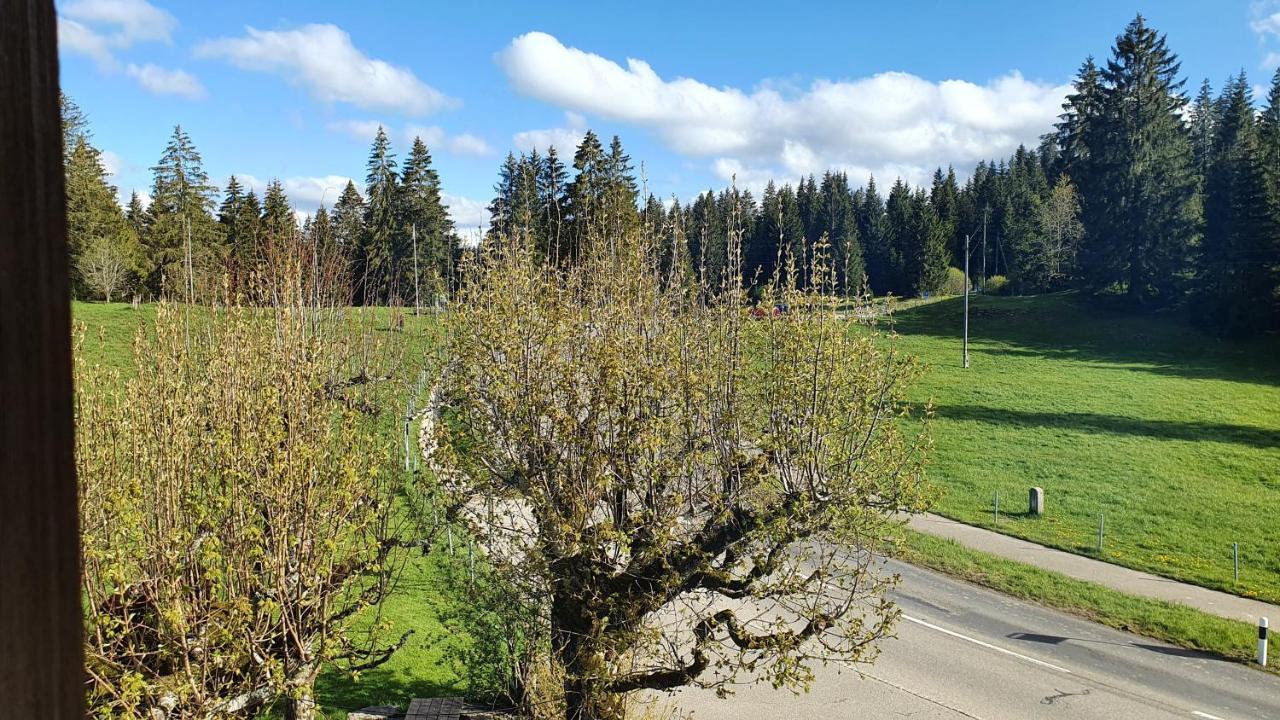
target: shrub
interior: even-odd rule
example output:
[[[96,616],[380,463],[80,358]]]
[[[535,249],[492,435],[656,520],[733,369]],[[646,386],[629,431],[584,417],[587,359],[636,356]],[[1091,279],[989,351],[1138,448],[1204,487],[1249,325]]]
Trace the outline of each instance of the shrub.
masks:
[[[943,285],[940,290],[940,294],[947,295],[959,295],[964,293],[965,287],[965,279],[963,270],[953,267],[948,267],[947,274]]]
[[[1006,276],[1000,275],[995,275],[987,278],[985,288],[985,293],[993,295],[998,295],[1007,294],[1011,289]]]
[[[325,662],[376,663],[397,646],[378,644],[376,634],[350,633],[346,620],[359,609],[380,601],[393,567],[390,520],[398,476],[391,469],[393,444],[379,439],[392,412],[391,370],[390,338],[344,315],[309,268],[317,267],[308,248],[285,246],[274,257],[273,271],[248,303],[231,297],[207,306],[159,304],[153,328],[140,328],[135,343],[136,375],[128,380],[77,360],[77,470],[80,481],[86,635],[87,697],[93,717],[244,717],[284,697],[292,718],[313,716],[312,682]]]

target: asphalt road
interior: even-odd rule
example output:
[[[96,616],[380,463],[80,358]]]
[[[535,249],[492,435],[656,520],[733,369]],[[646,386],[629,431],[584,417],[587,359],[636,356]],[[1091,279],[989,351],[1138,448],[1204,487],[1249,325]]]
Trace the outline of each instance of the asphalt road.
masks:
[[[809,694],[797,695],[765,685],[741,685],[724,701],[708,691],[688,689],[659,701],[701,720],[733,719],[762,720],[812,718],[892,718],[1012,720],[1035,718],[1107,719],[1184,718],[1239,720],[1246,718],[1280,718],[1280,677],[1233,663],[1221,661],[1056,612],[912,566],[891,562],[888,570],[902,574],[903,582],[893,597],[905,615],[875,664],[855,670],[834,665],[817,668],[817,678]]]

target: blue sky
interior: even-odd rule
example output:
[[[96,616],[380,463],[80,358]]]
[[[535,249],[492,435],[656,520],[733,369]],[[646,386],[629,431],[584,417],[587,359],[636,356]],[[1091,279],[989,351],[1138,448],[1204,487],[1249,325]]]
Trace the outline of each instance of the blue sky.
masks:
[[[1074,71],[1089,53],[1104,59],[1115,36],[1140,9],[1180,55],[1190,91],[1206,76],[1217,85],[1243,68],[1257,87],[1266,84],[1280,59],[1280,0],[1148,3],[912,2],[806,5],[799,3],[648,3],[186,2],[135,0],[67,0],[59,5],[63,89],[82,106],[122,194],[150,187],[150,172],[175,124],[181,123],[197,144],[212,179],[221,185],[232,172],[259,186],[281,177],[300,211],[333,202],[348,176],[361,185],[372,128],[384,123],[401,154],[416,133],[430,144],[455,220],[467,228],[482,222],[498,165],[508,150],[555,142],[564,156],[587,126],[606,136],[618,133],[655,194],[685,198],[734,179],[756,189],[769,177],[787,180],[830,167],[846,169],[859,184],[870,173],[922,181],[934,165],[953,163],[963,174],[978,158],[1002,156],[1047,130]]]

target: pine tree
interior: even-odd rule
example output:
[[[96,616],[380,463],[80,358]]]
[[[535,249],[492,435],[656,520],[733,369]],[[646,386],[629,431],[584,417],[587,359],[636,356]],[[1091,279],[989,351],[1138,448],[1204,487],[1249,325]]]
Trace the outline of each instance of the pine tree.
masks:
[[[60,91],[59,98],[63,143],[64,163],[68,160],[77,144],[82,140],[88,144],[91,139],[87,116],[77,104],[68,96]]]
[[[330,215],[325,206],[321,204],[313,216],[308,219],[304,234],[305,237],[310,244],[319,250],[326,251],[335,247],[333,225],[330,219]]]
[[[72,274],[72,286],[78,296],[90,293],[111,295],[138,270],[140,250],[137,236],[117,203],[117,189],[108,183],[100,152],[89,143],[87,130],[75,135],[75,144],[65,161],[66,227]],[[87,272],[93,268],[100,268],[105,260],[120,271],[111,273],[110,287],[105,287]],[[82,262],[82,257],[91,250],[95,263]]]
[[[141,241],[146,228],[149,222],[149,215],[147,210],[143,205],[140,195],[135,189],[131,194],[125,213],[126,220],[137,238]]]
[[[774,280],[780,258],[780,241],[782,234],[783,211],[781,198],[775,183],[771,180],[767,184],[763,192],[760,208],[754,229],[747,242],[744,252],[744,272],[747,279],[759,285],[764,285]]]
[[[1198,94],[1191,108],[1189,116],[1190,136],[1195,162],[1195,167],[1201,183],[1203,183],[1208,174],[1212,151],[1218,120],[1218,105],[1212,95],[1212,89],[1208,79],[1204,79]]]
[[[948,262],[955,262],[956,258],[961,258],[963,243],[963,232],[960,228],[960,193],[954,168],[949,166],[945,177],[940,168],[934,174],[930,197],[930,201],[942,225],[947,238]]]
[[[337,246],[350,265],[357,261],[365,233],[364,226],[364,201],[353,181],[348,181],[334,207],[333,217],[334,239]]]
[[[280,238],[289,237],[297,232],[296,217],[281,183],[277,178],[269,182],[263,198],[262,221],[262,228],[268,238]]]
[[[215,188],[210,184],[199,154],[189,136],[177,125],[157,165],[151,168],[153,172],[152,199],[149,209],[150,223],[145,234],[149,270],[148,287],[155,294],[167,290],[184,296],[195,291],[197,285],[209,284],[221,270],[222,258],[219,229],[211,214],[215,205]]]
[[[902,226],[895,228],[896,244],[902,261],[902,294],[926,295],[938,291],[945,280],[948,265],[946,228],[938,217],[929,200],[929,196],[921,189],[911,193],[901,186],[910,195],[905,201],[905,215],[901,216]],[[896,198],[891,192],[890,201],[890,222],[900,212],[902,193]]]
[[[490,237],[500,239],[510,237],[515,230],[514,209],[514,200],[518,178],[520,173],[519,164],[513,151],[508,153],[499,171],[498,179],[493,188],[495,195],[487,209],[490,215],[488,232]]]
[[[539,170],[538,183],[538,206],[543,230],[538,239],[537,248],[543,257],[558,263],[562,261],[562,244],[565,240],[565,220],[568,203],[566,196],[568,172],[560,160],[555,147],[550,145]]]
[[[605,194],[607,189],[607,172],[606,159],[603,148],[598,138],[592,131],[588,130],[576,151],[573,164],[575,176],[567,187],[567,214],[569,218],[569,229],[568,258],[575,259],[581,257],[590,242],[599,237],[604,231]]]
[[[406,272],[417,276],[406,275],[406,282],[411,282],[415,303],[438,299],[447,289],[451,275],[453,255],[456,249],[456,235],[453,221],[444,205],[439,174],[433,166],[429,150],[419,137],[415,139],[403,168],[400,192],[401,235],[409,237],[409,259],[405,264]]]
[[[401,300],[405,289],[400,282],[401,265],[406,256],[398,215],[399,199],[397,164],[385,131],[380,125],[371,148],[367,163],[364,229],[356,270],[357,296],[362,304],[388,303]]]
[[[819,237],[826,235],[829,245],[830,258],[835,274],[835,285],[837,290],[847,293],[860,292],[865,270],[863,251],[858,232],[857,216],[847,174],[827,172],[823,177],[819,191],[819,226],[817,230]]]
[[[1205,220],[1204,235],[1199,249],[1200,291],[1208,322],[1225,333],[1244,334],[1261,330],[1274,320],[1275,281],[1273,268],[1276,229],[1273,211],[1268,202],[1268,192],[1249,84],[1243,72],[1226,84],[1219,106],[1221,111],[1205,184],[1204,215]]]
[[[1184,82],[1177,77],[1180,67],[1163,36],[1150,28],[1140,14],[1117,40],[1107,66],[1103,71],[1103,131],[1088,136],[1091,170],[1088,188],[1081,181],[1081,191],[1086,194],[1086,238],[1088,279],[1095,288],[1123,282],[1133,304],[1168,304],[1178,298],[1179,282],[1187,270],[1190,250],[1196,239],[1198,221],[1194,153],[1181,115],[1187,100],[1180,90]]]
[[[1273,76],[1266,103],[1258,119],[1258,141],[1262,164],[1267,174],[1268,180],[1270,200],[1275,211],[1280,213],[1280,68]]]
[[[637,206],[639,193],[630,156],[624,152],[619,136],[613,135],[608,153],[604,161],[605,184],[604,199],[605,214],[609,224],[609,230],[615,237],[621,233],[630,231],[638,227],[639,219]]]
[[[862,201],[858,208],[858,233],[863,245],[865,265],[871,292],[881,296],[890,291],[890,286],[893,281],[893,261],[884,202],[878,192],[874,175],[869,180],[862,197]]]

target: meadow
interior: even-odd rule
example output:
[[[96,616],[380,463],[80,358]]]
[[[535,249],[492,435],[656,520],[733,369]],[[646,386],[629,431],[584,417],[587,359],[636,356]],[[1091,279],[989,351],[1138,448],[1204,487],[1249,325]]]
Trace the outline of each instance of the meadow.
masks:
[[[1222,340],[1166,316],[1127,313],[1072,294],[1029,297],[978,297],[971,300],[969,369],[961,367],[962,299],[949,298],[901,309],[892,322],[904,348],[920,357],[927,367],[913,394],[917,402],[933,402],[930,478],[942,493],[934,509],[945,516],[1045,544],[1237,594],[1280,602],[1280,554],[1275,553],[1277,510],[1280,506],[1280,343],[1274,337],[1244,342]],[[1046,515],[1028,516],[1027,492],[1034,485],[1046,490]],[[1233,580],[1232,543],[1239,545],[1240,579]],[[1097,552],[1099,522],[1105,513],[1103,551]],[[1000,517],[993,518],[995,493],[1000,495]]]

